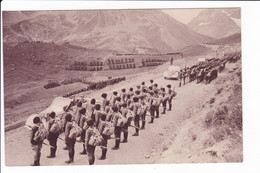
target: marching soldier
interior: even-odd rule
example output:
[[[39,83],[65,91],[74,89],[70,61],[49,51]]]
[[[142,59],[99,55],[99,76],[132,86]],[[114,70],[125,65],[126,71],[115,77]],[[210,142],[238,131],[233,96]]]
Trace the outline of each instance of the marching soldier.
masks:
[[[158,95],[158,91],[156,90],[155,89],[154,94],[153,103],[155,111],[156,116],[155,117],[155,118],[159,118],[159,107],[161,102],[159,96]]]
[[[134,118],[134,123],[135,127],[138,127],[134,129],[137,131],[131,136],[138,136],[139,134],[139,129],[140,125],[139,123],[140,119],[140,115],[138,111],[139,108],[140,110],[140,103],[138,103],[139,99],[138,97],[134,97],[133,100],[134,104],[131,106],[133,106]]]
[[[113,107],[113,105],[115,105],[116,100],[118,96],[117,97],[118,92],[116,91],[114,91],[112,96],[110,100],[110,101]]]
[[[65,129],[65,142],[67,146],[69,156],[69,160],[68,160],[64,162],[68,164],[74,162],[75,146],[76,138],[70,138],[69,135],[72,128],[73,127],[72,122],[72,116],[71,114],[67,114],[65,117],[66,121],[67,121]]]
[[[140,103],[142,108],[143,106],[143,112],[141,112],[140,119],[141,117],[142,124],[140,129],[142,130],[145,129],[145,125],[146,123],[145,119],[147,110],[147,106],[144,99],[144,96],[141,96],[140,99]]]
[[[93,119],[89,119],[88,121],[87,119],[87,124],[89,127],[86,131],[85,144],[88,157],[89,163],[89,165],[93,165],[95,161],[95,150],[96,146],[90,145],[89,142],[91,137],[94,133],[93,131],[95,127],[94,128],[94,123]]]
[[[35,137],[36,134],[39,129],[40,122],[40,118],[39,117],[35,117],[33,120],[34,126],[33,125],[30,138],[30,142],[32,146],[33,151],[35,152],[34,155],[34,163],[30,165],[32,166],[40,166],[41,149],[42,149],[43,140],[36,140]]]
[[[82,102],[78,102],[77,105],[76,112],[75,110],[74,116],[75,122],[79,125],[80,118],[81,114],[80,115],[79,111],[82,107]]]
[[[120,142],[122,143],[126,143],[128,138],[128,126],[129,126],[131,122],[128,122],[127,120],[127,124],[126,122],[122,128],[124,139]],[[121,111],[123,117],[126,118],[128,117],[126,117],[127,115],[129,110],[127,108],[127,103],[123,103],[120,111]]]
[[[120,114],[118,110],[118,107],[114,106],[112,108],[113,112],[112,115],[112,119],[113,125],[115,129],[114,131],[115,137],[116,138],[115,141],[115,146],[112,148],[110,149],[114,150],[118,150],[119,149],[121,133],[122,128],[120,123],[119,125],[119,119],[121,115]]]
[[[57,141],[59,134],[59,128],[54,126],[56,125],[55,122],[55,118],[56,114],[55,112],[51,112],[49,115],[50,119],[47,123],[47,129],[49,133],[48,134],[47,138],[51,147],[50,148],[50,155],[46,157],[49,158],[54,158],[56,155],[57,145]]]
[[[162,102],[163,110],[162,114],[165,114],[166,112],[167,98],[165,90],[165,88],[161,88],[161,93],[160,93],[162,97]]]
[[[108,94],[104,93],[100,96],[103,98],[102,103],[102,110],[106,111],[105,110],[107,99],[107,95]]]
[[[107,144],[109,136],[103,134],[103,132],[107,122],[106,121],[106,114],[101,114],[100,121],[99,123],[98,130],[102,136],[104,140],[103,141],[101,145],[102,153],[101,158],[100,156],[99,160],[105,160],[106,158],[107,148]]]
[[[92,118],[91,117],[90,115],[86,116],[86,110],[87,109],[84,108],[80,109],[81,118],[80,120],[79,127],[81,127],[82,131],[80,138],[80,141],[83,142],[83,151],[79,153],[82,155],[85,155],[86,154],[85,145],[84,140],[85,142],[85,134],[88,127],[86,123],[87,120]]]
[[[121,96],[121,101],[124,102],[125,102],[126,98],[126,89],[124,87],[121,91],[121,95],[120,98]]]

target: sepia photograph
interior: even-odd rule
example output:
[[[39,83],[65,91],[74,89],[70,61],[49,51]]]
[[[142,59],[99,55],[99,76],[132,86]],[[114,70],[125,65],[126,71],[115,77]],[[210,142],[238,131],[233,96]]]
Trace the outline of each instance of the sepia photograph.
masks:
[[[224,7],[218,8],[110,9],[62,10],[10,10],[2,11],[3,76],[4,138],[4,163],[7,167],[24,166],[57,166],[141,164],[214,163],[243,163],[243,149],[242,79],[241,28],[241,7]]]

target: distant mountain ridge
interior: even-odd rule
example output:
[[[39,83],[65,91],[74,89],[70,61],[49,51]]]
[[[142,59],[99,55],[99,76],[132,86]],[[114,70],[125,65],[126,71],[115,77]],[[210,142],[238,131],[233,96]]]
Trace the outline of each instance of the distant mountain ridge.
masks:
[[[232,8],[228,9],[208,9],[203,11],[199,13],[199,15],[191,20],[187,25],[195,31],[202,34],[202,33],[211,37],[218,39],[229,36],[236,33],[240,33],[241,31],[240,23],[241,19],[240,8]]]
[[[60,43],[68,42],[88,48],[102,49],[111,50],[119,52],[136,53],[169,52],[175,51],[186,46],[191,45],[198,44],[212,40],[212,38],[195,32],[186,26],[159,10],[90,10],[88,11],[44,11],[26,12],[20,12],[15,15],[14,13],[7,12],[3,12],[4,21],[3,34],[3,39],[4,43],[15,44],[26,40],[35,41],[40,41]],[[7,25],[5,21],[15,18],[16,15],[21,16],[25,20],[9,25]]]

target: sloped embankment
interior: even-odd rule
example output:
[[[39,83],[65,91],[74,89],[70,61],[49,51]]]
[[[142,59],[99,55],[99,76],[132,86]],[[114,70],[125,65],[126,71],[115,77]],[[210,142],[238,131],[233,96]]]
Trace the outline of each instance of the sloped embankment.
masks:
[[[228,64],[229,68],[222,73],[219,74],[218,79],[212,82],[206,98],[201,97],[201,101],[198,106],[187,108],[183,116],[188,118],[182,122],[179,129],[176,133],[176,137],[169,149],[163,153],[159,163],[182,163],[223,162],[243,162],[242,129],[242,95],[241,62],[237,62],[236,64]]]

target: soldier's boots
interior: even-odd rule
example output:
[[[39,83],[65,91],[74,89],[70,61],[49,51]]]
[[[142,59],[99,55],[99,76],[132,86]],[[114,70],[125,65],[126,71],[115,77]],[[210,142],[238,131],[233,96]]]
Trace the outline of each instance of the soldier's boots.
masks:
[[[97,159],[101,160],[105,160],[106,158],[107,149],[102,149],[102,156],[99,158]]]
[[[86,151],[85,144],[83,144],[83,151],[79,153],[82,155],[86,155],[87,154]]]
[[[171,105],[170,103],[169,108],[167,111],[171,111],[172,107],[172,103]]]
[[[34,163],[30,165],[33,166],[40,166],[40,165],[39,161],[34,161]]]
[[[145,129],[145,121],[142,121],[142,125],[140,129],[142,130]]]

